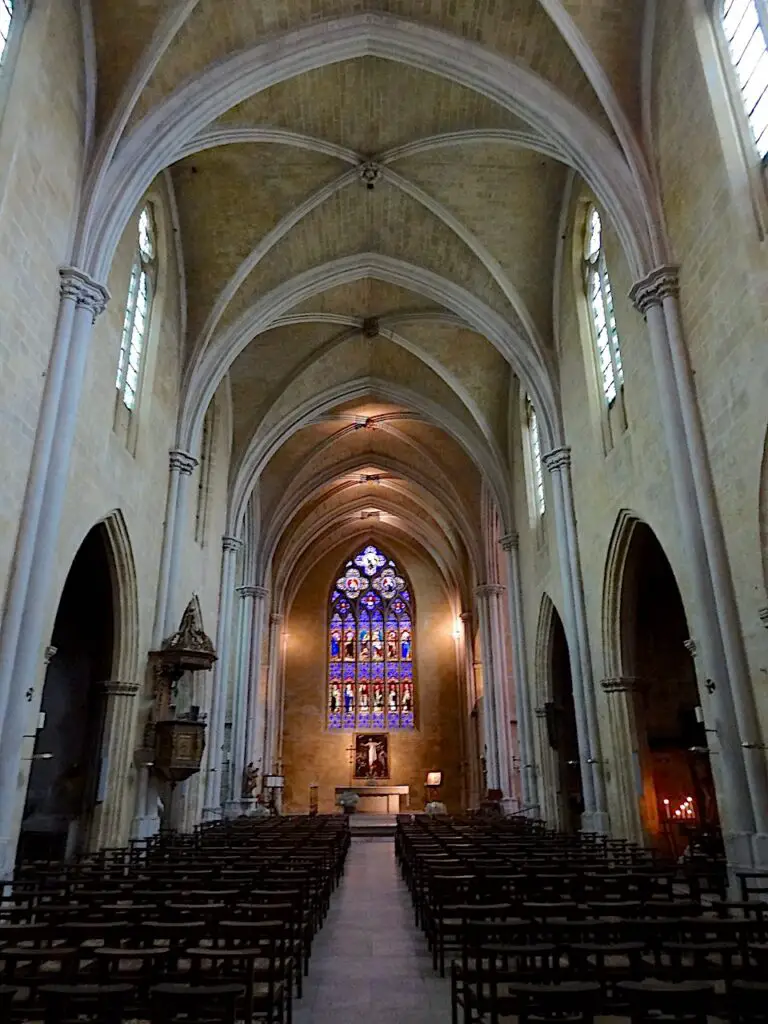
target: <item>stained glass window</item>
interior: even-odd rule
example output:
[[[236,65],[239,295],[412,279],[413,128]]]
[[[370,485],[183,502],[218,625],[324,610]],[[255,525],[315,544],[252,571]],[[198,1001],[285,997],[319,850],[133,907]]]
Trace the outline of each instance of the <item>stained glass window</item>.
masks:
[[[765,158],[768,153],[768,6],[764,0],[723,0],[722,11],[722,26],[747,117],[760,157]]]
[[[328,688],[328,728],[333,729],[414,729],[413,618],[413,602],[408,582],[395,563],[370,543],[347,561],[333,587],[329,607]]]
[[[526,416],[531,467],[531,478],[533,502],[536,514],[541,517],[546,510],[546,506],[542,462],[541,444],[537,417],[535,409],[529,397],[526,395]]]
[[[10,34],[13,15],[13,0],[0,0],[0,64],[5,54],[5,52]]]
[[[119,360],[116,378],[116,386],[125,407],[132,412],[136,404],[140,381],[145,343],[149,325],[156,275],[155,225],[151,207],[148,203],[143,209],[139,218],[136,245],[125,311]]]
[[[590,310],[598,369],[602,389],[606,403],[610,407],[616,399],[618,391],[623,385],[623,370],[611,286],[603,246],[601,218],[595,206],[590,206],[587,214],[584,247],[584,271],[586,295]]]

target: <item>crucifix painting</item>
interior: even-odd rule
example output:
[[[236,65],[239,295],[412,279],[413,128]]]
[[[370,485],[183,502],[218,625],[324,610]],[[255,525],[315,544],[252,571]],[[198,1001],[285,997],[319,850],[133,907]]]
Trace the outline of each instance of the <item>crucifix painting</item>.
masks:
[[[355,754],[354,779],[385,779],[389,777],[388,739],[387,733],[375,733],[371,734],[357,734],[355,738]]]

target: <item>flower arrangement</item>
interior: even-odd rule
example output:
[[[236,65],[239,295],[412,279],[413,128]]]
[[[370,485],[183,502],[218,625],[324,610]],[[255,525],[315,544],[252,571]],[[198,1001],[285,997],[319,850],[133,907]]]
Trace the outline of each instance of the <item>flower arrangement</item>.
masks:
[[[345,814],[350,814],[354,812],[360,799],[358,793],[353,790],[343,790],[338,797],[338,802],[342,808]]]

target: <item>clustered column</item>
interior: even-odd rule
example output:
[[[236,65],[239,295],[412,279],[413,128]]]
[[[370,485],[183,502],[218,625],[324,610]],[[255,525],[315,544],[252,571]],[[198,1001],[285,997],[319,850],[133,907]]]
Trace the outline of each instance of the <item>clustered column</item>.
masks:
[[[270,616],[270,624],[266,703],[267,712],[265,749],[264,754],[264,771],[269,774],[277,769],[279,758],[283,695],[282,691],[283,675],[283,649],[282,635],[283,615],[273,612]]]
[[[109,299],[108,289],[75,267],[62,267],[60,272],[60,301],[22,510],[0,631],[0,781],[0,880],[12,875],[23,801],[24,773],[20,772],[23,738],[31,711],[25,696],[28,684],[39,678],[45,641],[43,633],[49,608],[50,565],[54,564],[72,449],[89,346],[94,324]]]
[[[522,592],[519,563],[519,538],[515,532],[501,538],[500,543],[507,556],[508,597],[510,612],[511,642],[520,756],[523,805],[535,817],[539,803],[533,736],[531,697],[528,680],[525,638],[522,610]]]
[[[507,680],[506,657],[501,600],[504,589],[501,584],[483,584],[476,589],[478,614],[483,652],[484,708],[485,739],[487,751],[487,772],[489,788],[501,789],[504,797],[510,797],[513,791],[510,724],[510,711],[507,690]]]
[[[570,447],[560,447],[543,456],[543,461],[551,475],[557,537],[564,596],[564,623],[568,642],[584,803],[584,828],[589,831],[607,832],[609,827],[597,711],[586,622],[586,613],[577,539],[575,510],[572,487]]]
[[[159,649],[162,641],[176,630],[177,625],[173,615],[179,612],[176,601],[180,568],[181,541],[186,520],[186,507],[190,477],[198,463],[197,459],[186,451],[175,449],[169,452],[169,479],[166,502],[165,520],[155,608],[155,620],[153,632],[153,648]]]
[[[646,731],[641,704],[645,687],[640,679],[633,677],[611,677],[602,680],[601,684],[606,696],[613,763],[613,781],[618,793],[618,820],[613,823],[613,832],[633,842],[646,846],[648,840],[643,823],[652,825],[648,815],[655,812],[652,806],[645,807],[645,816],[640,813],[640,802],[644,800],[645,791],[644,778],[649,770]]]
[[[203,813],[205,819],[217,818],[221,814],[223,753],[230,663],[230,643],[232,632],[231,618],[237,553],[241,546],[241,540],[225,535],[222,539],[222,553],[216,647],[217,659],[215,665],[206,750],[207,755]]]
[[[630,297],[647,322],[675,494],[688,560],[696,591],[701,627],[702,674],[708,695],[702,702],[711,740],[712,767],[718,787],[718,803],[729,860],[735,865],[768,867],[768,776],[726,547],[719,516],[701,417],[682,326],[679,298],[679,276],[677,267],[661,266],[633,286]]]

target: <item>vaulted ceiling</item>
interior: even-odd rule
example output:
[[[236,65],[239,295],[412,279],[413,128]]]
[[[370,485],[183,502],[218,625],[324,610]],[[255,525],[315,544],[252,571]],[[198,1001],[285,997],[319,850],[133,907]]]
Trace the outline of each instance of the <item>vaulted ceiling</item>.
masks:
[[[240,510],[254,487],[267,560],[276,586],[286,586],[294,566],[319,539],[389,532],[426,548],[451,582],[466,585],[483,573],[477,548],[483,478],[508,513],[509,425],[509,408],[519,386],[506,353],[461,310],[476,303],[543,362],[553,357],[552,307],[560,209],[569,169],[547,132],[494,100],[491,85],[483,92],[400,59],[380,43],[357,55],[311,67],[242,96],[233,88],[227,110],[211,118],[171,167],[186,285],[188,380],[206,360],[228,369],[233,405],[233,496]],[[97,137],[124,139],[175,92],[206,76],[214,64],[274,42],[266,53],[280,53],[279,36],[328,20],[328,34],[347,15],[389,16],[420,34],[430,27],[482,46],[553,87],[610,140],[640,124],[641,0],[282,0],[102,0],[91,4],[99,81],[94,115]]]

